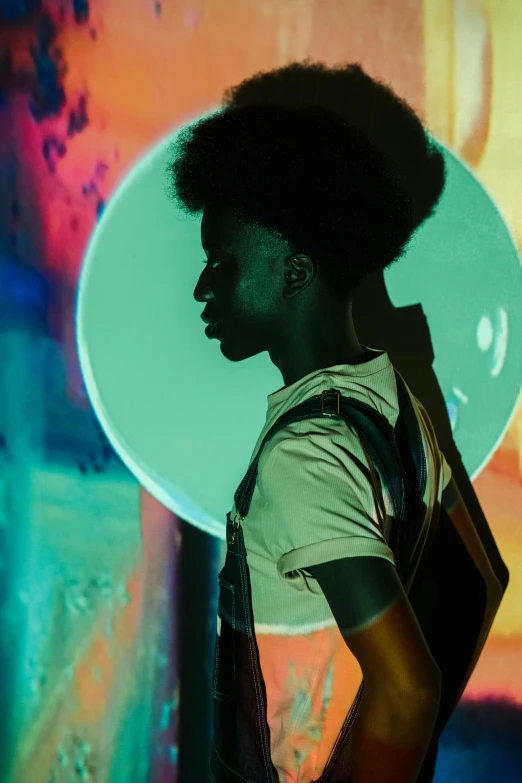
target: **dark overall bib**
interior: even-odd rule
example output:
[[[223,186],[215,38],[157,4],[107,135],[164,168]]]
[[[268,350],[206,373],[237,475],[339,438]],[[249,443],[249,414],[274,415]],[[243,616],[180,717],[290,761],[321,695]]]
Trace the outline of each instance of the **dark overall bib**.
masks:
[[[357,433],[392,498],[394,517],[392,540],[388,544],[394,553],[397,570],[403,585],[411,574],[410,557],[417,533],[426,481],[426,464],[419,425],[402,377],[395,369],[400,409],[396,427],[392,427],[388,420],[368,405],[352,397],[343,397],[335,388],[312,397],[283,414],[269,430],[235,495],[236,516],[233,521],[227,513],[227,550],[225,564],[218,576],[219,589],[218,612],[222,627],[216,638],[213,682],[213,734],[210,759],[210,782],[215,783],[280,783],[270,755],[270,732],[266,717],[267,699],[254,629],[249,572],[241,522],[247,516],[256,481],[259,457],[265,444],[278,430],[292,422],[325,416],[341,418]],[[364,682],[362,682],[324,769],[314,783],[349,783],[351,771],[350,731],[361,702]],[[436,743],[431,744],[420,780],[430,782],[437,750]],[[429,540],[435,534],[430,529]]]

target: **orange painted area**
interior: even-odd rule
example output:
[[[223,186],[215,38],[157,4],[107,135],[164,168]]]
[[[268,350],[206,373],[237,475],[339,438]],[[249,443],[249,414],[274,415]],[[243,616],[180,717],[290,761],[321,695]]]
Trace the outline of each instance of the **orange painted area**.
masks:
[[[337,626],[304,635],[286,636],[271,634],[256,635],[262,671],[267,693],[267,719],[270,727],[272,760],[278,771],[287,770],[286,783],[293,783],[292,766],[299,767],[300,775],[305,770],[312,780],[324,767],[362,681],[362,674],[359,664],[346,645]],[[331,660],[331,669],[314,668],[314,661],[321,662]]]
[[[131,600],[126,606],[116,611],[113,624],[114,638],[109,641],[101,631],[97,633],[76,669],[75,675],[79,704],[79,709],[75,717],[77,721],[81,716],[81,722],[96,722],[101,719],[108,705],[112,690],[116,663],[122,665],[129,647],[135,639],[141,614],[142,571],[141,566],[127,579],[127,589]]]
[[[96,636],[81,663],[77,666],[75,676],[83,722],[96,722],[100,720],[106,707],[108,697],[110,693],[113,680],[114,666],[107,640],[100,636]]]
[[[513,701],[522,706],[522,679],[520,672],[522,657],[522,636],[511,638],[506,638],[490,636],[464,693],[462,698],[479,699],[491,697]]]

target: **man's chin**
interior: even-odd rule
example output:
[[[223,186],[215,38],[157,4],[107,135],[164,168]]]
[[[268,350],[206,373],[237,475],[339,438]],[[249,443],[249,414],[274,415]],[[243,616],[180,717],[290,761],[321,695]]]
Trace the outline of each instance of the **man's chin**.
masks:
[[[232,362],[239,362],[250,358],[262,352],[261,350],[249,350],[246,346],[239,343],[234,343],[234,341],[220,340],[220,349],[223,356]]]

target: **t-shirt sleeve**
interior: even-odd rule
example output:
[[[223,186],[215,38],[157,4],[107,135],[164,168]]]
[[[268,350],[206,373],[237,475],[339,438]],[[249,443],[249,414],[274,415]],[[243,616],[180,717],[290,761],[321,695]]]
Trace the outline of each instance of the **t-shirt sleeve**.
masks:
[[[259,465],[258,484],[264,500],[263,511],[263,530],[265,545],[283,578],[291,577],[291,572],[337,559],[360,556],[377,556],[388,560],[395,566],[394,555],[387,543],[381,528],[376,499],[371,472],[357,435],[345,427],[341,445],[323,434],[298,434],[282,439],[270,451],[265,461]]]

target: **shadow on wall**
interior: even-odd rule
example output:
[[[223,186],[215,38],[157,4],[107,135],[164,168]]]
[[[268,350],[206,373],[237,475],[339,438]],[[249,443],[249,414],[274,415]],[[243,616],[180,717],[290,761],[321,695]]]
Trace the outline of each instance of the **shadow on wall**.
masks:
[[[383,272],[372,275],[362,282],[355,294],[352,309],[353,321],[360,342],[365,345],[387,351],[391,362],[403,377],[412,392],[424,406],[433,424],[439,446],[452,470],[453,475],[474,522],[478,533],[496,574],[505,590],[509,580],[509,572],[500,554],[455,442],[443,394],[433,367],[435,357],[428,323],[421,304],[396,308],[389,297]]]

